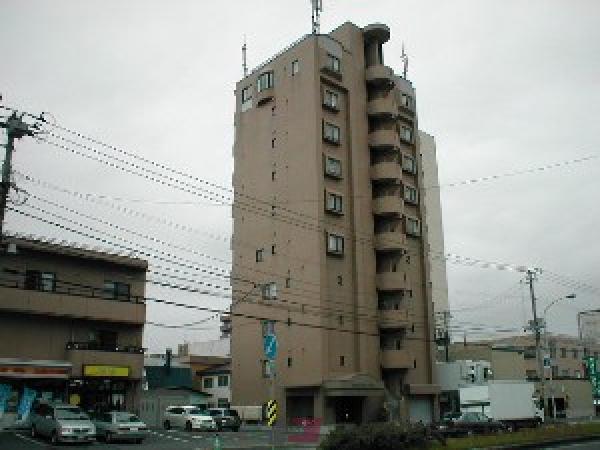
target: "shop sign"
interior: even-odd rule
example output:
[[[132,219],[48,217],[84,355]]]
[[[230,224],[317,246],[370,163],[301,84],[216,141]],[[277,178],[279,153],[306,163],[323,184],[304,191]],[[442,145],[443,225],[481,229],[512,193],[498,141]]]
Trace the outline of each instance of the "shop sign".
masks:
[[[83,376],[90,377],[128,377],[130,373],[130,368],[126,366],[119,366],[97,365],[83,365]]]
[[[8,365],[0,366],[0,377],[23,378],[68,378],[70,368],[29,366],[25,365],[18,365],[12,366]]]

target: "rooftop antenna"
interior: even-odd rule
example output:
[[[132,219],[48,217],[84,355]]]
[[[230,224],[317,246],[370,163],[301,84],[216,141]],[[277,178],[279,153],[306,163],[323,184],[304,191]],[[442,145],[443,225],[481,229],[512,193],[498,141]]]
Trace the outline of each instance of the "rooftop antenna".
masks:
[[[323,10],[322,4],[322,0],[311,0],[312,8],[312,34],[320,34],[320,14]]]
[[[402,46],[402,50],[401,59],[403,62],[403,78],[406,79],[407,79],[408,60],[408,56],[405,51],[405,46],[403,41]]]
[[[246,39],[246,35],[244,35],[244,40],[242,48],[242,64],[244,77],[246,77],[248,73],[247,64],[247,50]]]

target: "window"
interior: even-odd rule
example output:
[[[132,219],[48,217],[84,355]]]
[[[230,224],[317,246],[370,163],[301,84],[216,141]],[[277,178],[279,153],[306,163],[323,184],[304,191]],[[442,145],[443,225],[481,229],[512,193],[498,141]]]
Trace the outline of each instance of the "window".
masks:
[[[345,358],[344,356],[340,356],[339,361],[340,366],[344,367],[343,366],[345,365]]]
[[[327,156],[325,164],[325,174],[330,176],[337,177],[342,177],[342,172],[341,161],[337,159]]]
[[[415,158],[411,157],[413,156],[403,154],[402,157],[402,168],[403,170],[412,174],[416,174],[416,163]]]
[[[46,292],[52,292],[56,290],[56,278],[55,273],[47,272],[43,272],[32,270],[27,270],[25,277],[25,289],[45,291]]]
[[[418,202],[417,190],[413,187],[412,186],[404,185],[404,200],[412,204],[417,204]]]
[[[401,126],[400,133],[400,139],[404,141],[410,143],[412,142],[412,129],[409,127],[405,126]]]
[[[219,375],[218,378],[218,387],[227,387],[229,384],[229,379],[228,375]]]
[[[274,181],[275,181],[276,176],[276,172],[274,171],[272,171],[271,177],[273,182]]]
[[[276,253],[276,245],[272,245],[271,248],[272,255],[275,255]]]
[[[336,144],[339,144],[340,140],[340,128],[337,126],[325,121],[323,129],[323,137],[325,141]]]
[[[561,376],[564,377],[569,377],[569,369],[563,369],[561,372]]]
[[[343,201],[342,196],[331,192],[326,192],[326,211],[331,212],[338,214],[343,214]]]
[[[130,285],[126,283],[119,282],[113,281],[105,281],[103,289],[104,298],[122,300],[130,300]]]
[[[343,285],[343,277],[340,275],[338,275],[337,278],[337,284],[341,286]]]
[[[228,408],[229,406],[229,402],[227,398],[218,398],[217,405],[218,408]]]
[[[567,349],[565,348],[561,348],[561,358],[566,358],[567,356]]]
[[[273,71],[269,71],[262,74],[258,77],[257,84],[257,91],[260,92],[267,89],[272,88],[274,85],[274,75]]]
[[[327,59],[326,68],[334,72],[339,73],[340,71],[340,59],[337,57],[331,54],[327,54]]]
[[[292,76],[296,75],[299,71],[299,61],[297,60],[293,60],[291,66],[291,72]]]
[[[293,358],[289,357],[287,359],[287,365],[288,367],[292,367],[292,359]]]
[[[342,255],[344,251],[344,240],[343,236],[332,234],[327,233],[327,252],[330,253]]]
[[[256,262],[262,262],[264,258],[264,249],[257,249],[256,252]]]
[[[213,388],[213,377],[206,377],[204,378],[203,379],[203,388],[205,389],[209,389]]]
[[[579,353],[578,349],[572,349],[572,354],[574,359],[578,359],[579,355]]]
[[[339,109],[339,97],[338,93],[330,90],[326,89],[324,93],[323,102],[323,106],[336,111]]]
[[[550,350],[550,356],[552,359],[556,358],[556,349],[555,347],[551,347]]]
[[[537,377],[537,373],[536,370],[526,370],[526,378],[529,380],[534,379]]]
[[[575,370],[575,377],[577,378],[581,378],[581,371],[579,370]]]
[[[410,235],[417,236],[421,235],[420,234],[420,224],[418,219],[411,218],[407,217],[406,220],[406,233]]]
[[[242,104],[247,103],[245,102],[251,101],[252,97],[250,91],[250,86],[243,88],[241,94],[241,100]]]
[[[271,300],[276,299],[277,295],[277,287],[275,282],[272,282],[262,285],[262,295],[263,299],[267,300]]]
[[[401,97],[401,106],[406,107],[404,108],[412,109],[412,99],[409,95],[405,94],[402,94]]]

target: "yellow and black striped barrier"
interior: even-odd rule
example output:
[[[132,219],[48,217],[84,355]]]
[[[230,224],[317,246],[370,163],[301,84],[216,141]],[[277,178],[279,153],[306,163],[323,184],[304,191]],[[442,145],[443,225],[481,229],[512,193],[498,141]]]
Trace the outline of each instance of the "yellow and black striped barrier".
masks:
[[[268,426],[272,426],[276,423],[277,419],[277,401],[275,400],[269,400],[266,404],[266,414],[267,424]]]

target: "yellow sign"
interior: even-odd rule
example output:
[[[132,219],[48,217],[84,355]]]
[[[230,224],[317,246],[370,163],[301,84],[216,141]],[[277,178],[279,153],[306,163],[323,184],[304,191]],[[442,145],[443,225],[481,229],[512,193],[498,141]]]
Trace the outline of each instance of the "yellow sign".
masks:
[[[90,377],[128,377],[130,372],[129,367],[123,366],[94,365],[83,365],[83,375]]]
[[[80,395],[76,393],[74,393],[69,396],[69,404],[77,406],[80,405],[81,399],[80,400]]]

